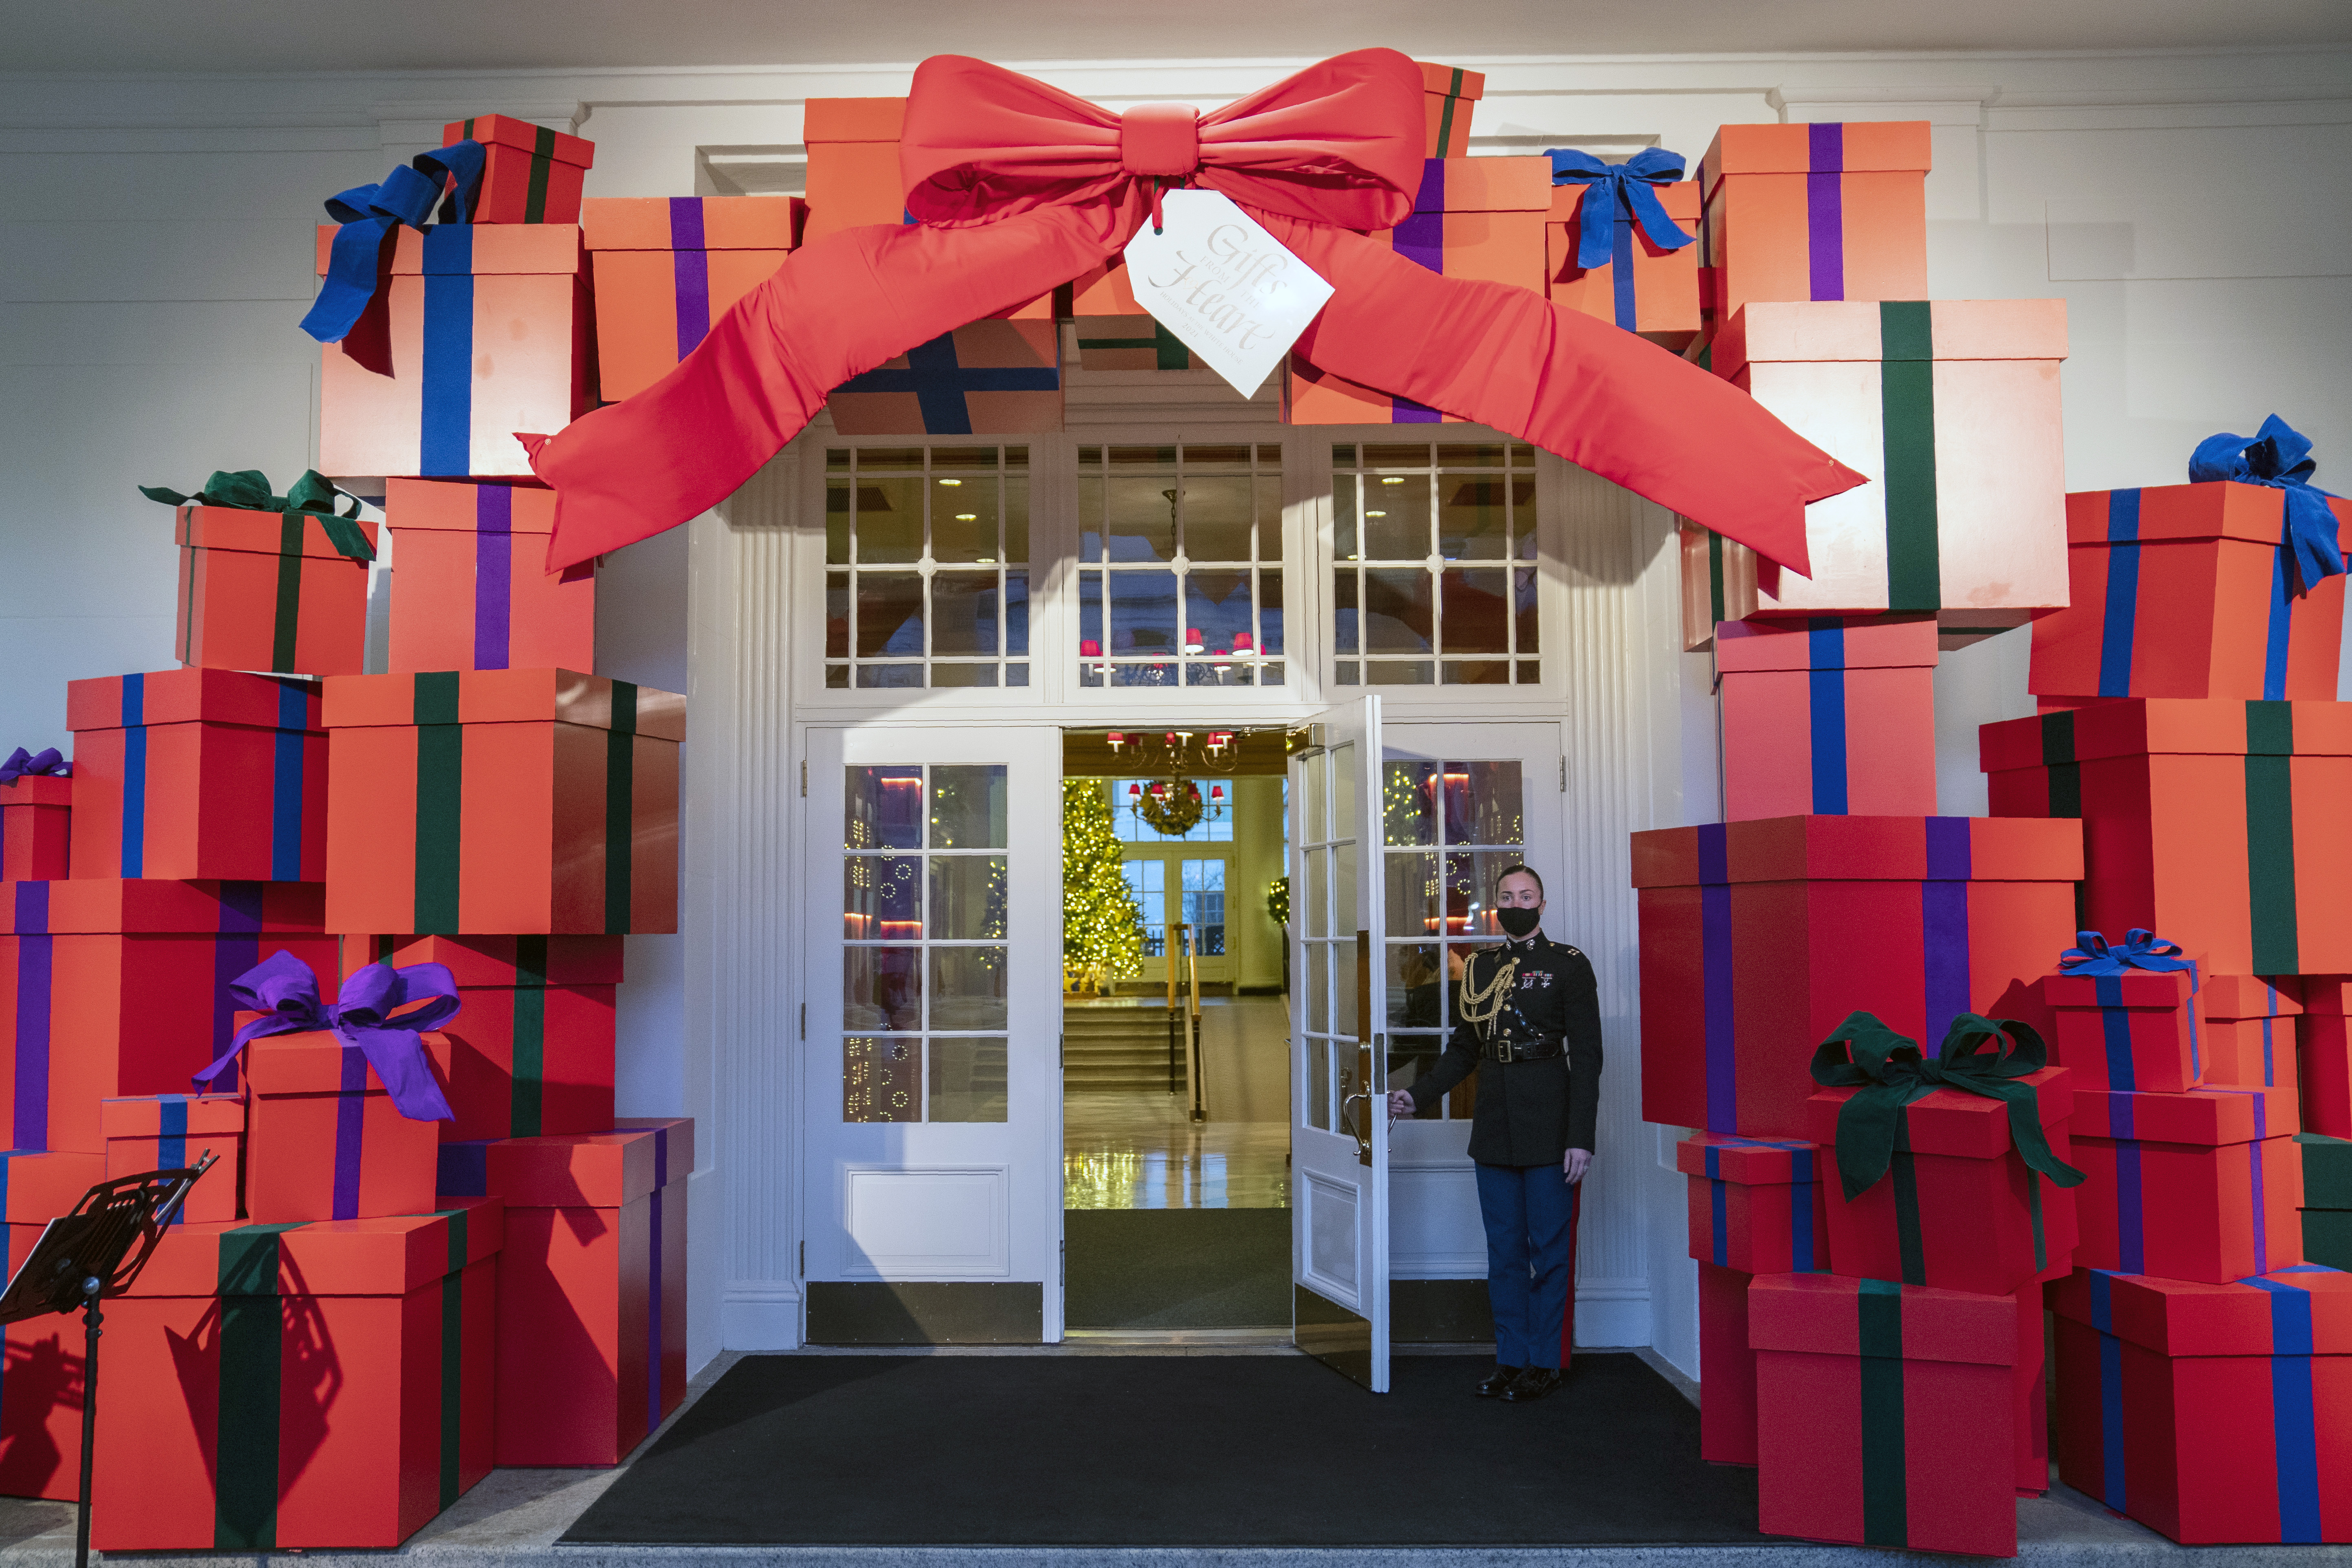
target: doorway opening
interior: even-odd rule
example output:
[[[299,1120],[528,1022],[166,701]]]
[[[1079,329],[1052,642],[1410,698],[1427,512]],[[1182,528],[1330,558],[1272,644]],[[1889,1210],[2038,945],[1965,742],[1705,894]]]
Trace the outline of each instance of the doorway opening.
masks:
[[[1066,1325],[1072,1334],[1287,1333],[1291,1323],[1290,1109],[1286,734],[1281,728],[1174,730],[1064,732],[1065,944],[1063,1076]]]

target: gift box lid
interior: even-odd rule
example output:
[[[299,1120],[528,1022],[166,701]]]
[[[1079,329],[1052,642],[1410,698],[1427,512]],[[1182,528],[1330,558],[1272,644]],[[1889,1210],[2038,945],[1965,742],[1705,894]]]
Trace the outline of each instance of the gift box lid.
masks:
[[[2338,975],[2316,975],[2295,977],[2284,977],[2270,982],[2252,978],[2243,982],[2252,991],[2251,1011],[2229,1016],[2246,1017],[2272,1016],[2272,997],[2276,997],[2276,1012],[2282,1014],[2296,1010],[2291,998],[2299,998],[2303,1010],[2316,1014],[2340,1017],[2352,1012],[2352,977]],[[2270,998],[2262,994],[2266,990],[2273,994]]]
[[[0,1217],[11,1223],[41,1223],[68,1212],[91,1186],[106,1179],[104,1154],[37,1151],[0,1151]]]
[[[466,140],[518,149],[583,169],[593,167],[594,143],[591,141],[515,118],[499,114],[486,114],[449,122],[443,127],[444,147]]]
[[[1913,172],[1923,173],[1932,169],[1930,121],[1898,121],[1722,125],[1700,162],[1700,181],[1709,195],[1725,174],[1805,173],[1833,169],[1843,172]]]
[[[2137,488],[2126,492],[2104,490],[2066,495],[2067,534],[2069,545],[2106,545],[2121,539],[2139,542],[2231,538],[2274,546],[2280,542],[2284,524],[2284,489],[2226,480]],[[2352,500],[2328,497],[2328,504],[2340,521],[2352,522]],[[2132,497],[2130,507],[2118,509],[2113,502],[2119,493]]]
[[[903,97],[878,98],[811,98],[803,103],[803,144],[851,142],[898,142],[902,131],[907,99]]]
[[[404,1295],[497,1253],[503,1245],[504,1205],[493,1197],[442,1198],[434,1213],[364,1219],[264,1224],[236,1221],[184,1224],[168,1230],[128,1294],[139,1297],[210,1297],[223,1295],[341,1296]]]
[[[581,227],[588,251],[792,250],[805,215],[805,202],[797,196],[591,198],[583,203]]]
[[[241,1136],[246,1125],[246,1101],[240,1093],[214,1094],[174,1094],[103,1099],[100,1103],[102,1134],[109,1139],[152,1139],[164,1136]]]
[[[396,231],[391,271],[396,276],[575,275],[582,270],[584,255],[579,225],[556,224],[442,224],[424,232],[404,225]],[[318,226],[316,268],[319,276],[326,276],[336,225]]]
[[[562,669],[521,669],[332,676],[325,681],[324,724],[327,728],[457,723],[562,722],[680,742],[685,736],[685,697],[656,688]]]
[[[531,988],[551,986],[617,985],[624,979],[624,938],[618,936],[562,936],[557,935],[345,938],[343,956],[345,977],[369,963],[383,962],[398,968],[429,962],[446,966],[459,988]]]
[[[2318,1209],[2352,1210],[2352,1141],[2305,1131],[2294,1135],[2301,1156],[2305,1207]]]
[[[315,731],[321,728],[320,685],[315,681],[208,668],[178,669],[68,682],[68,727],[76,732],[191,722],[239,725],[283,730]]]
[[[2011,1150],[2008,1102],[1953,1088],[1940,1088],[1902,1108],[1911,1151],[1917,1154],[1992,1160]],[[2068,1068],[2048,1066],[2019,1081],[2034,1089],[2040,1122],[2047,1129],[2067,1122],[2078,1100]],[[1807,1099],[1807,1126],[1824,1152],[1835,1150],[1838,1113],[1858,1089],[1820,1089]]]
[[[2293,1133],[2297,1122],[2296,1091],[2291,1087],[2251,1088],[2205,1085],[2177,1093],[2087,1089],[2076,1092],[2072,1131],[2074,1136],[2212,1146],[2241,1144]]]
[[[2315,989],[2315,977],[2282,977],[2272,979],[2247,976],[2205,975],[2197,997],[2200,1018],[2218,1021],[2293,1016],[2305,1010],[2302,998]],[[2311,1010],[2326,1010],[2323,1006]]]
[[[2319,701],[2146,698],[2105,700],[2089,706],[1984,725],[1979,727],[1980,768],[1987,773],[2137,755],[2247,755],[2352,756],[2352,704]]]
[[[1425,91],[1441,95],[1476,101],[1482,99],[1486,78],[1483,73],[1424,61],[1415,61],[1423,74]]]
[[[1756,1275],[1748,1292],[1749,1346],[1755,1350],[2010,1366],[2014,1364],[2018,1335],[2018,1307],[2015,1296],[1979,1294],[1819,1273]]]
[[[2352,1353],[2352,1275],[2318,1264],[2301,1264],[2226,1284],[2210,1284],[2079,1268],[2047,1291],[2053,1312],[2166,1356],[2337,1354]]]
[[[689,1176],[693,1167],[693,1124],[690,1118],[621,1120],[611,1133],[570,1134],[444,1143],[440,1148],[437,1190],[444,1195],[493,1194],[516,1207],[617,1207]]]
[[[1727,622],[1718,626],[1714,641],[1715,665],[1718,674],[1933,666],[1938,663],[1938,629],[1933,614],[1865,619],[1820,618],[1814,622]]]
[[[2074,882],[2083,877],[2082,824],[2074,819],[1837,816],[1808,815],[1641,831],[1633,834],[1632,883],[1636,888],[1770,882],[1839,880]]]
[[[209,937],[226,935],[318,936],[323,929],[323,883],[103,879],[9,883],[0,892],[0,935],[171,935]]]
[[[20,806],[71,806],[73,781],[72,778],[44,775],[24,775],[0,783],[0,809]]]
[[[1729,379],[1748,363],[1864,361],[2060,361],[2067,356],[2065,300],[1940,300],[1927,302],[1832,301],[1751,301],[1739,308],[1714,341],[1711,362],[1717,373]]]
[[[1551,166],[1548,157],[1484,156],[1472,158],[1427,158],[1413,209],[1416,214],[1517,212],[1549,212],[1552,200]]]
[[[2191,996],[2191,978],[2188,970],[2153,971],[2134,968],[2118,975],[2094,976],[2058,972],[2046,976],[2042,982],[2043,998],[2054,1008],[2096,1009],[2111,1005],[2129,1009],[2169,1010],[2179,1008]]]
[[[1663,210],[1687,232],[1694,232],[1699,220],[1701,203],[1697,182],[1686,179],[1652,186]],[[1587,193],[1597,187],[1584,183],[1552,185],[1547,221],[1559,225],[1576,219]]]
[[[1820,1145],[1796,1141],[1759,1139],[1727,1134],[1698,1133],[1676,1145],[1676,1168],[1685,1175],[1745,1186],[1811,1183],[1820,1180],[1822,1168]]]
[[[554,526],[555,497],[552,489],[527,481],[496,484],[473,481],[454,481],[395,477],[385,479],[384,524],[396,534],[404,529],[463,532],[472,536],[480,532],[480,491],[494,488],[507,492],[508,531],[514,534],[550,535]]]
[[[175,512],[174,543],[184,548],[249,552],[278,556],[294,552],[307,559],[352,560],[337,548],[314,513],[282,513],[204,506],[192,503],[180,506]],[[377,544],[377,525],[365,519],[351,518],[372,547]],[[293,551],[287,550],[287,519],[299,520]]]
[[[373,1096],[386,1093],[385,1086],[361,1052],[360,1047],[333,1030],[261,1036],[247,1045],[245,1063],[247,1081],[254,1095],[268,1098],[299,1095],[346,1094],[354,1090]],[[425,1031],[416,1036],[429,1055],[442,1040],[437,1032]],[[240,1011],[234,1016],[239,1028],[259,1015]],[[345,1075],[348,1071],[362,1074],[355,1082]]]

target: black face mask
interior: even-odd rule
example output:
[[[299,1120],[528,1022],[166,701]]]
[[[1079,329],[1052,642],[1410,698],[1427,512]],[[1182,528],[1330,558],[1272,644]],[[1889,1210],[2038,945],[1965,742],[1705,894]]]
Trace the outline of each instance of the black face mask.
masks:
[[[1541,913],[1535,907],[1506,906],[1496,910],[1496,917],[1505,933],[1514,938],[1523,938],[1537,929]]]

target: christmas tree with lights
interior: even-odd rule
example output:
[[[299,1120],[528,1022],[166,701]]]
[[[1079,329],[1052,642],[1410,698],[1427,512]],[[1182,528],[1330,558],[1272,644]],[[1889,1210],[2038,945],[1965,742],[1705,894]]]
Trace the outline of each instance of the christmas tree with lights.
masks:
[[[1066,976],[1099,990],[1106,980],[1139,976],[1142,953],[1140,916],[1122,872],[1124,851],[1115,833],[1111,806],[1098,779],[1066,779],[1064,782],[1064,920]]]

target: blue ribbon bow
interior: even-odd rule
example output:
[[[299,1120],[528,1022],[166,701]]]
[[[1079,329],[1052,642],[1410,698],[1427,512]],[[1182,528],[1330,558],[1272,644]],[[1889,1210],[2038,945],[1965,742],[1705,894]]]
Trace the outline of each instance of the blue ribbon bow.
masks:
[[[20,777],[39,776],[70,777],[70,767],[57,747],[47,747],[37,754],[18,746],[0,765],[0,783],[12,784]]]
[[[2188,467],[2190,482],[2231,481],[2284,489],[2285,526],[2281,546],[2293,564],[2295,597],[2303,597],[2326,578],[2347,572],[2339,542],[2337,519],[2326,502],[2331,494],[2308,484],[2315,469],[2310,441],[2273,413],[2266,418],[2255,438],[2224,433],[2207,437],[2194,449]]]
[[[265,1015],[241,1027],[221,1056],[194,1077],[198,1085],[208,1084],[225,1071],[251,1039],[283,1033],[331,1031],[360,1048],[402,1114],[415,1120],[455,1120],[435,1077],[418,1035],[454,1017],[461,1004],[447,967],[430,963],[399,968],[378,963],[363,967],[343,981],[337,1004],[323,1005],[315,972],[282,948],[230,983],[229,991],[243,1009]]]
[[[2196,963],[2183,956],[2180,946],[2144,929],[2133,928],[2120,946],[2111,946],[2100,931],[2078,931],[2077,946],[2064,950],[2059,961],[2062,973],[2084,977],[2119,976],[2132,969],[2155,972],[2189,971],[2194,978]]]
[[[320,342],[338,342],[350,334],[376,296],[383,247],[401,225],[425,230],[447,183],[455,182],[440,214],[444,222],[470,223],[478,194],[487,155],[479,141],[468,140],[415,156],[409,164],[394,168],[382,183],[343,190],[325,202],[327,213],[341,225],[331,246],[329,270],[315,302],[299,325]]]
[[[1637,230],[1659,247],[1670,251],[1693,244],[1695,237],[1682,230],[1665,212],[1653,187],[1684,178],[1684,156],[1654,146],[1643,150],[1621,164],[1609,164],[1590,154],[1571,149],[1549,149],[1554,184],[1579,183],[1595,187],[1580,206],[1577,267],[1587,270],[1610,264],[1612,257],[1612,232],[1621,211],[1628,214]]]

